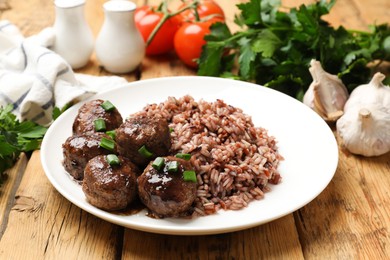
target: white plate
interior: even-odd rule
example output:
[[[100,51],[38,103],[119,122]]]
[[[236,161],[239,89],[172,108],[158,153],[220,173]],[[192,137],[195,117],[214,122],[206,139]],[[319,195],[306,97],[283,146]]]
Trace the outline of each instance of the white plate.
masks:
[[[231,105],[242,108],[246,114],[251,115],[255,125],[268,129],[270,135],[275,136],[278,142],[279,150],[285,160],[281,162],[279,167],[282,180],[280,184],[270,186],[272,190],[266,194],[263,200],[251,202],[247,208],[237,211],[220,211],[214,215],[192,219],[156,219],[145,216],[146,211],[142,211],[136,214],[126,216],[114,214],[98,209],[86,202],[81,186],[71,179],[64,169],[61,162],[63,158],[61,145],[71,134],[71,128],[79,107],[82,103],[75,105],[58,118],[48,130],[42,143],[41,154],[42,164],[48,178],[54,187],[66,198],[77,206],[94,215],[110,222],[134,229],[156,233],[189,235],[214,234],[241,230],[262,224],[284,216],[304,206],[322,192],[331,180],[335,172],[338,161],[338,150],[336,141],[333,134],[328,126],[317,114],[300,102],[282,93],[257,85],[240,81],[217,78],[190,76],[188,77],[178,77],[158,78],[130,83],[94,96],[93,99],[97,98],[108,99],[118,108],[124,118],[131,113],[141,110],[146,104],[163,102],[170,96],[180,97],[187,94],[191,95],[197,100],[202,98],[208,101],[214,101],[218,98]]]

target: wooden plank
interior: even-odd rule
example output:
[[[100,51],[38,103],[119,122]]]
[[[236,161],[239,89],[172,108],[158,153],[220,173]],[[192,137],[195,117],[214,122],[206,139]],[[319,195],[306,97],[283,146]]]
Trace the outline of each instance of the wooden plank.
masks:
[[[389,23],[390,11],[390,1],[386,0],[338,0],[331,10],[330,14],[324,16],[324,19],[330,22],[332,26],[337,27],[341,25],[348,29],[355,30],[369,30],[368,25],[378,24],[383,23]],[[283,5],[282,6],[287,8],[296,7],[302,4],[309,4],[315,2],[314,0],[282,0]]]
[[[23,174],[26,168],[27,162],[27,157],[23,152],[16,163],[12,168],[7,170],[4,174],[4,178],[3,183],[0,187],[0,240],[8,221],[8,217],[13,203],[15,194],[18,187],[23,176]]]
[[[9,215],[8,225],[0,242],[0,259],[59,259],[63,258],[70,259],[114,259],[121,250],[123,228],[97,218],[75,206],[59,194],[50,183],[46,177],[41,165],[39,151],[35,151],[30,160],[19,188],[15,196],[16,200]],[[19,248],[24,250],[13,250]]]
[[[53,2],[49,1],[43,4],[42,1],[37,0],[23,1],[9,0],[4,2],[8,3],[9,9],[5,10],[1,13],[1,19],[5,19],[16,25],[19,28],[23,35],[27,37],[35,34],[39,32],[44,28],[48,26],[53,24],[54,20],[54,9]],[[39,17],[39,19],[36,18]]]
[[[368,25],[371,25],[385,23],[390,23],[390,1],[386,0],[349,0],[347,1],[338,1],[334,7],[336,11],[328,17],[333,21],[333,25],[342,25],[348,29],[363,30],[369,30]]]
[[[385,205],[390,205],[390,199],[388,187],[390,186],[390,154],[374,158],[368,158],[340,153],[339,165],[334,178],[322,194],[295,214],[298,229],[305,257],[310,258],[326,255],[330,255],[335,258],[352,259],[384,259],[390,255],[390,208]]]
[[[295,229],[290,228],[295,225],[292,215],[291,215],[261,226],[242,231],[223,234],[203,236],[181,236],[163,235],[148,233],[127,229],[125,231],[124,245],[122,258],[125,259],[303,259],[301,248]]]

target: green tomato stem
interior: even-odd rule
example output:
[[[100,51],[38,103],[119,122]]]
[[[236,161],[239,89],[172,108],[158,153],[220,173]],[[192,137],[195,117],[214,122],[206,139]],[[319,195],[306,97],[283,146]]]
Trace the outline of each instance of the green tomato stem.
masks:
[[[215,41],[210,41],[206,43],[210,46],[217,47],[223,47],[227,45],[232,42],[237,42],[240,38],[256,35],[261,31],[264,29],[256,29],[254,30],[250,30],[238,32],[233,35],[230,37],[223,40]]]
[[[149,46],[155,36],[159,30],[167,20],[174,16],[179,14],[186,10],[193,8],[197,9],[196,8],[199,3],[199,0],[195,0],[195,1],[187,5],[181,9],[175,12],[169,13],[167,8],[167,4],[166,0],[165,0],[165,4],[163,5],[162,10],[163,14],[164,14],[162,18],[153,30],[151,34],[149,36],[146,42],[146,46]]]

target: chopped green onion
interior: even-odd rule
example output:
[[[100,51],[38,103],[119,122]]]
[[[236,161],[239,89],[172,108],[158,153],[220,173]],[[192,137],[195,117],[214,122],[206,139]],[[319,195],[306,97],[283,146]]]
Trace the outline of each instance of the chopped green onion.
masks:
[[[107,157],[107,161],[111,166],[115,165],[119,165],[120,163],[120,161],[118,157],[114,154],[108,154]]]
[[[100,132],[105,131],[106,129],[106,125],[104,119],[99,118],[95,120],[94,121],[95,131]]]
[[[169,129],[170,134],[171,133],[175,130],[171,127]]]
[[[180,158],[188,161],[189,160],[191,159],[191,154],[183,153],[177,153],[175,156],[178,158]]]
[[[197,182],[196,174],[194,170],[187,170],[183,172],[183,177],[185,181],[188,181]]]
[[[179,163],[176,161],[170,161],[167,166],[168,173],[169,172],[177,172],[178,170]]]
[[[112,130],[110,131],[106,131],[106,134],[112,138],[113,139],[115,139],[116,135],[116,130]]]
[[[153,153],[148,150],[144,144],[138,151],[143,157],[148,158],[152,157],[153,155]]]
[[[104,101],[101,105],[102,108],[106,111],[111,111],[115,109],[115,107],[110,101],[106,100],[107,101]]]
[[[153,161],[152,166],[153,168],[157,170],[161,170],[164,165],[165,161],[164,162],[164,158],[160,157],[158,157]]]
[[[110,139],[103,137],[100,142],[100,147],[104,148],[110,151],[114,151],[115,146],[115,142],[111,139]]]

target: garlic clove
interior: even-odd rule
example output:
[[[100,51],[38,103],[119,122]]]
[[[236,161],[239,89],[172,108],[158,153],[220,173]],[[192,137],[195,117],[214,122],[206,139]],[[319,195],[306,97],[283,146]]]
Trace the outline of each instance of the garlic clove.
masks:
[[[371,109],[363,108],[358,111],[355,109],[351,112],[355,116],[349,116],[349,120],[343,120],[343,117],[337,121],[337,127],[339,135],[343,139],[343,144],[352,154],[358,154],[369,157],[370,156],[378,156],[390,151],[390,117],[388,114],[386,119],[383,120],[384,113],[373,107]],[[379,133],[376,129],[382,129]]]
[[[387,114],[378,107],[370,109],[375,113],[373,113],[365,107],[359,110],[359,119],[361,123],[362,132],[360,136],[362,140],[365,147],[360,147],[360,154],[367,156],[376,156],[385,153],[390,150],[390,114]]]
[[[337,95],[334,97],[325,96],[329,93],[325,93],[320,90],[322,89],[319,84],[312,84],[314,85],[313,90],[314,98],[313,103],[314,101],[314,109],[321,117],[327,121],[331,121],[333,122],[340,118],[343,114],[343,106],[337,106],[339,105],[334,106],[333,103],[327,102],[325,101],[328,100],[337,100]]]
[[[303,103],[310,107],[310,108],[314,110],[314,91],[313,91],[315,83],[313,82],[312,82],[308,89],[305,93],[303,99]]]
[[[336,125],[338,134],[342,140],[343,146],[348,149],[351,153],[358,154],[365,156],[378,156],[386,153],[390,151],[390,88],[382,83],[385,76],[378,72],[368,84],[361,85],[354,89],[344,107],[344,115],[337,121]]]
[[[390,88],[382,83],[386,76],[378,71],[372,78],[368,84],[364,84],[359,86],[353,90],[348,101],[345,105],[344,110],[348,110],[350,107],[359,106],[363,104],[379,103],[383,106],[390,109]]]
[[[325,120],[334,122],[343,115],[343,109],[346,102],[349,96],[347,89],[340,79],[336,76],[330,74],[323,70],[320,62],[315,60],[311,60],[309,71],[313,78],[313,81],[304,95],[303,102],[314,110]]]

